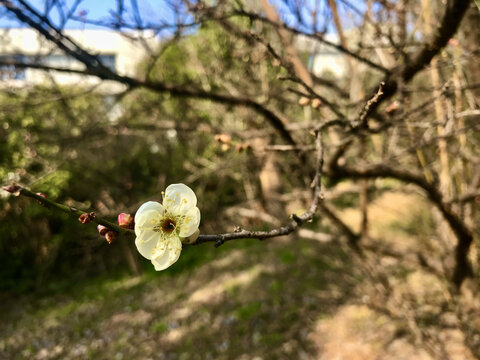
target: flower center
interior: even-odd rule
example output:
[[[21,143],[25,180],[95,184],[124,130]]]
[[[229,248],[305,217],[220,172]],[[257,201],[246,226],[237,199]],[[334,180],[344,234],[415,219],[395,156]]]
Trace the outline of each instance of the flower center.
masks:
[[[177,224],[176,223],[174,219],[168,218],[166,218],[162,220],[159,227],[162,232],[170,234],[171,233],[175,230]]]

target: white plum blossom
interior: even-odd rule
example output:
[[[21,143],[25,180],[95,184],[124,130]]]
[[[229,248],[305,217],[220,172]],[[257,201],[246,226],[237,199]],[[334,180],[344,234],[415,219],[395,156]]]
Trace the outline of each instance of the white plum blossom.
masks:
[[[182,247],[182,241],[187,242],[191,242],[197,239],[199,233],[200,211],[196,205],[197,199],[193,190],[183,184],[173,184],[168,186],[164,194],[163,204],[157,202],[151,201],[144,203],[138,210],[135,216],[135,231],[136,237],[135,244],[140,254],[151,261],[157,271],[164,270],[178,260]]]

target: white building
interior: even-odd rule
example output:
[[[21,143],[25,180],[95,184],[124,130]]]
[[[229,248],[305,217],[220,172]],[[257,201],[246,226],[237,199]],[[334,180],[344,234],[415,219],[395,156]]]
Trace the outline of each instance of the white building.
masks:
[[[299,50],[303,52],[307,52],[309,55],[307,67],[314,75],[322,77],[329,74],[335,78],[338,79],[345,77],[348,71],[348,64],[344,54],[334,48],[309,37],[303,36],[298,36],[296,40],[296,45]],[[324,39],[330,42],[336,44],[338,43],[338,36],[335,34],[325,34]]]
[[[124,34],[118,32],[106,30],[81,29],[77,30],[64,30],[65,35],[69,37],[87,51],[98,56],[105,66],[109,67],[121,75],[134,76],[138,65],[147,52],[145,46],[155,47],[157,41],[151,32],[139,32]],[[33,29],[25,28],[11,28],[9,29],[0,29],[0,59],[3,63],[9,61],[27,63],[33,63],[55,67],[75,69],[85,69],[84,65],[75,59],[65,54]],[[0,87],[8,86],[23,87],[38,84],[45,84],[53,81],[61,85],[75,85],[88,86],[100,84],[99,79],[91,76],[61,72],[39,70],[28,68],[18,68],[12,65],[0,65]],[[110,82],[103,82],[99,90],[112,91],[123,88],[121,85]],[[134,41],[141,36],[145,41]]]

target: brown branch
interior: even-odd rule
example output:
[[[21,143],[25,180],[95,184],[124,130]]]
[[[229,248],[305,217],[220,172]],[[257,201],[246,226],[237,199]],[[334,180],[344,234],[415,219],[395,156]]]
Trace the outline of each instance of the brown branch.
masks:
[[[371,108],[376,104],[381,101],[384,96],[383,88],[386,84],[383,82],[381,82],[377,91],[372,98],[367,101],[364,107],[356,120],[352,122],[352,129],[361,128],[368,128],[368,121],[367,123],[368,116],[371,112]]]
[[[74,207],[58,203],[47,198],[43,196],[38,193],[33,192],[17,184],[11,184],[13,185],[3,187],[4,190],[9,192],[16,196],[20,196],[20,195],[32,198],[38,201],[42,205],[48,208],[54,208],[76,217],[77,219],[82,215],[90,215],[89,217],[90,222],[97,224],[103,225],[109,229],[125,235],[130,234],[134,234],[133,230],[123,228],[118,225],[96,215],[92,216],[91,215],[93,213],[80,210]]]
[[[468,260],[468,254],[470,246],[473,240],[472,232],[462,220],[458,214],[454,212],[450,204],[443,199],[443,196],[435,184],[428,183],[422,175],[399,169],[386,166],[382,164],[368,167],[362,169],[349,167],[341,167],[335,164],[327,170],[327,175],[335,179],[344,178],[357,178],[361,179],[368,178],[393,178],[406,183],[411,183],[423,189],[426,193],[429,199],[439,210],[457,237],[457,245],[455,251],[455,266],[452,281],[458,288],[466,278],[471,276],[473,272]]]
[[[464,204],[473,201],[478,202],[480,199],[480,188],[479,190],[467,192],[463,194],[457,196],[453,198],[448,201],[449,204],[456,203]]]
[[[337,108],[336,104],[333,103],[327,100],[327,98],[321,95],[311,87],[309,86],[305,83],[301,82],[300,85],[304,87],[304,88],[308,93],[309,94],[302,93],[302,92],[295,89],[289,88],[287,88],[287,90],[293,93],[295,93],[301,96],[303,96],[313,100],[314,99],[318,99],[320,100],[322,105],[324,105],[330,109],[336,116],[341,118],[345,118],[345,115]],[[295,81],[294,80],[296,79],[289,78],[289,80]]]
[[[385,84],[383,89],[384,95],[382,99],[371,106],[365,116],[370,116],[384,100],[394,95],[397,90],[401,80],[404,82],[408,82],[421,70],[428,65],[434,56],[447,44],[449,39],[455,34],[462,19],[471,1],[469,0],[448,0],[446,5],[444,14],[438,26],[429,40],[425,42],[423,46],[413,55],[409,61],[398,66],[395,71],[387,74],[384,80]]]
[[[336,227],[347,237],[348,243],[354,250],[361,254],[361,249],[358,243],[360,239],[360,236],[352,231],[349,226],[344,223],[325,203],[321,203],[321,209],[322,213],[326,215],[333,224]]]
[[[54,71],[69,72],[87,75],[95,76],[103,80],[112,80],[126,85],[131,88],[144,87],[160,93],[169,93],[173,96],[208,100],[224,104],[235,106],[243,106],[251,109],[260,114],[276,129],[286,142],[292,145],[297,145],[289,131],[286,129],[285,122],[282,117],[255,100],[247,98],[242,98],[221,94],[205,91],[186,86],[170,85],[159,82],[145,81],[121,75],[104,66],[98,58],[92,55],[52,25],[48,20],[43,18],[30,7],[22,1],[25,9],[22,9],[16,6],[9,0],[0,0],[0,4],[4,5],[8,11],[14,14],[18,20],[30,26],[66,53],[84,64],[86,68],[83,72],[78,70],[68,70],[64,68],[57,68],[40,65],[22,64],[22,66]],[[33,17],[38,19],[36,22]],[[28,16],[27,13],[33,16]]]
[[[309,145],[305,146],[301,146],[281,145],[268,145],[263,148],[264,151],[308,151],[315,150],[315,147]]]
[[[0,66],[13,66],[20,69],[25,69],[27,68],[40,70],[45,71],[52,71],[66,73],[85,75],[89,75],[94,76],[85,70],[74,69],[44,65],[36,63],[25,63],[16,61],[6,60],[0,60]]]
[[[84,50],[70,38],[64,34],[51,23],[48,18],[44,17],[23,0],[18,0],[23,7],[23,9],[15,5],[9,0],[0,0],[0,2],[7,10],[15,15],[18,20],[28,25],[39,32],[41,34],[48,40],[54,43],[67,54],[83,63],[89,68],[90,68],[92,73],[100,74],[108,78],[114,77],[115,73],[105,66],[102,63],[97,57]],[[39,19],[36,22],[33,18]]]
[[[235,10],[232,14],[232,16],[248,17],[251,20],[257,20],[266,23],[275,27],[280,27],[296,35],[302,35],[316,40],[347,55],[361,62],[366,64],[372,68],[380,71],[383,73],[389,73],[389,70],[382,66],[347,49],[342,46],[329,41],[324,38],[323,34],[315,33],[306,33],[296,29],[287,25],[283,22],[279,23],[273,21],[261,15],[254,13],[249,12],[242,10]]]
[[[209,100],[223,104],[238,106],[243,106],[251,109],[264,116],[267,121],[276,129],[287,143],[296,146],[296,143],[289,131],[286,127],[285,122],[280,116],[273,111],[267,108],[262,104],[248,98],[241,98],[222,94],[218,94],[197,89],[173,85],[169,85],[158,82],[142,81],[125,76],[115,75],[115,79],[105,78],[95,72],[91,72],[89,68],[82,70],[55,67],[38,64],[33,64],[10,61],[0,61],[0,65],[13,65],[22,68],[30,68],[48,71],[54,71],[94,76],[106,80],[113,80],[124,84],[132,88],[141,87],[147,88],[161,93],[168,92],[173,96],[187,98],[193,98],[205,100]]]
[[[260,0],[262,6],[264,10],[269,21],[277,25],[275,28],[285,49],[287,55],[286,58],[288,62],[292,65],[293,69],[293,73],[304,83],[309,86],[312,86],[313,82],[310,73],[298,55],[298,51],[289,37],[289,33],[285,28],[281,26],[283,23],[276,8],[273,5],[269,4],[267,0]]]
[[[326,106],[339,117],[345,117],[345,115],[339,111],[336,105],[327,100],[328,99],[321,95],[312,87],[314,77],[317,82],[320,80],[323,85],[333,88],[336,92],[342,94],[340,88],[337,86],[334,88],[331,83],[318,78],[309,73],[305,70],[303,65],[300,65],[298,57],[294,63],[287,61],[277,53],[270,43],[266,42],[256,33],[250,32],[249,36],[257,42],[266,48],[270,55],[274,57],[280,64],[291,76],[287,77],[280,77],[279,80],[289,80],[300,84],[310,94],[305,94],[295,89],[287,88],[287,90],[301,96],[304,96],[313,99],[318,98],[322,104]],[[290,54],[287,58],[288,59],[295,55]],[[282,39],[286,42],[283,36]]]

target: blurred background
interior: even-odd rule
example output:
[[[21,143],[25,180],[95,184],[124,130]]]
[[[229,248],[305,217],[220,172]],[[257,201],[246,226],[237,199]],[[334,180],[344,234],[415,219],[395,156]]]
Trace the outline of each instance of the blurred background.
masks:
[[[202,216],[201,234],[232,232],[237,225],[248,230],[269,230],[289,223],[289,214],[303,214],[312,202],[311,184],[316,157],[313,131],[322,125],[324,148],[323,186],[325,198],[315,219],[291,235],[265,240],[249,239],[230,241],[215,249],[212,243],[184,247],[179,261],[163,272],[155,272],[151,263],[137,253],[132,237],[120,237],[110,246],[92,224],[82,225],[75,216],[44,207],[29,198],[0,191],[0,359],[472,359],[480,357],[479,236],[480,168],[479,164],[480,90],[480,10],[473,1],[372,1],[368,0],[180,1],[0,0],[0,184],[17,183],[60,203],[95,213],[114,222],[120,212],[133,213],[147,200],[161,201],[161,193],[169,184],[183,182],[195,191]]]

